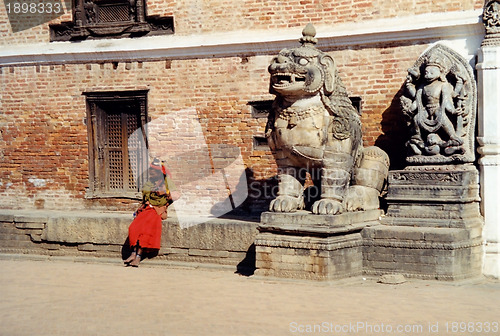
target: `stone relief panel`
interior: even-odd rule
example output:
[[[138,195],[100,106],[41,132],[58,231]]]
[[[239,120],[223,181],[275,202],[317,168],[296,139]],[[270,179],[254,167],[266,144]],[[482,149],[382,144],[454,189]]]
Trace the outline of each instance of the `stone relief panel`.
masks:
[[[483,46],[492,45],[500,45],[500,2],[497,0],[490,0],[486,2],[483,11],[483,22],[485,26],[486,32],[485,38],[483,42]]]
[[[477,92],[472,68],[463,57],[448,47],[438,44],[430,49],[417,59],[413,67],[409,69],[405,85],[405,90],[401,98],[402,112],[407,118],[411,131],[411,136],[406,144],[408,149],[407,162],[417,164],[465,163],[474,161],[475,157],[474,148],[474,134],[477,104]]]

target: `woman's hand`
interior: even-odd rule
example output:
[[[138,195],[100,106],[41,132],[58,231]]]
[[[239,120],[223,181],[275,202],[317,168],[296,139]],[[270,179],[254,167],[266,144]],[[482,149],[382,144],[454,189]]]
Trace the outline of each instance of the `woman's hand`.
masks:
[[[157,213],[161,218],[163,220],[167,218],[167,207],[166,205],[164,206],[153,206],[153,207]]]
[[[172,200],[175,201],[179,199],[180,197],[181,196],[179,191],[172,191],[170,192]]]

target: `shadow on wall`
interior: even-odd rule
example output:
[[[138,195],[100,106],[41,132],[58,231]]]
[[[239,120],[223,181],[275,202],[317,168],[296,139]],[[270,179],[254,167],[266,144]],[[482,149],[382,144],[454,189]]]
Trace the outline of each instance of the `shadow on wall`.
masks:
[[[401,111],[400,102],[400,98],[403,93],[404,87],[404,83],[393,98],[389,107],[383,112],[381,124],[383,133],[376,140],[374,144],[384,150],[389,155],[390,161],[390,170],[402,169],[406,166],[405,157],[406,159],[407,150],[405,144],[408,139],[410,129]]]
[[[260,217],[261,213],[267,211],[270,203],[277,195],[277,189],[278,183],[277,176],[265,179],[255,179],[254,174],[252,169],[247,167],[243,174],[245,178],[241,178],[233,192],[235,194],[241,193],[247,195],[246,199],[237,206],[231,201],[232,210],[219,216],[219,218],[234,219],[241,219],[254,222],[260,222]],[[212,214],[216,214],[218,209],[224,202],[215,204],[212,210]],[[232,195],[227,196],[231,199]]]

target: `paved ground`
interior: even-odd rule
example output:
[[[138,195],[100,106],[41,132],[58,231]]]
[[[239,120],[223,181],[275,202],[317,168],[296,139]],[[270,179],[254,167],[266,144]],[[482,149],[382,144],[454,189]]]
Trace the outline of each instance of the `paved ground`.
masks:
[[[85,260],[60,258],[54,259],[0,255],[0,335],[196,335],[437,335],[500,335],[500,282],[484,279],[453,284],[440,282],[412,280],[400,285],[378,284],[374,278],[358,278],[332,283],[275,280],[235,275],[233,269],[184,267],[177,265],[153,265],[147,261],[138,269],[123,267],[120,260]]]

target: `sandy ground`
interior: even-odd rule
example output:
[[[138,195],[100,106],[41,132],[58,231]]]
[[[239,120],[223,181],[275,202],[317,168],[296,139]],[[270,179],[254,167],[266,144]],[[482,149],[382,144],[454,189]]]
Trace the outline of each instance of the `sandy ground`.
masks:
[[[0,256],[0,335],[224,335],[500,335],[500,282],[486,279],[454,283],[412,280],[400,285],[378,284],[375,278],[357,278],[330,283],[265,279],[254,276],[248,277],[235,274],[233,269],[184,267],[177,265],[154,265],[146,261],[137,269],[123,267],[120,260],[101,261],[45,258]]]

